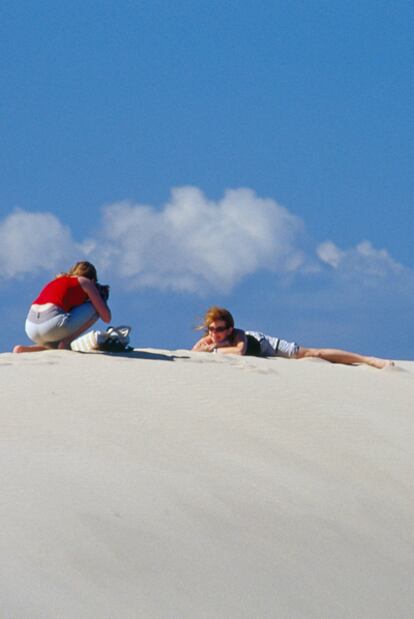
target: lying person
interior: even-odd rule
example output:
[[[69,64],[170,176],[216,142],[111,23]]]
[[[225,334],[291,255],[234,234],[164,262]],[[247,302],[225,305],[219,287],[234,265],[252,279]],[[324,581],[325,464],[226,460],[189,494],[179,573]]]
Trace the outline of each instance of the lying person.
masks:
[[[365,364],[380,369],[390,365],[394,365],[392,361],[374,357],[366,356],[342,350],[334,349],[305,348],[294,342],[290,342],[258,332],[241,330],[234,327],[234,320],[228,309],[212,306],[206,312],[203,323],[199,328],[204,329],[206,334],[193,346],[193,351],[206,352],[215,352],[223,354],[249,355],[260,356],[276,356],[299,359],[307,357],[320,358],[333,363],[350,364]]]
[[[94,324],[100,318],[107,324],[111,319],[111,312],[106,302],[109,292],[109,287],[97,283],[97,274],[94,265],[85,261],[77,262],[68,272],[60,274],[45,286],[30,307],[25,326],[27,335],[35,344],[30,346],[16,345],[12,351],[17,353],[42,351],[51,348],[65,349],[70,347],[70,343]]]

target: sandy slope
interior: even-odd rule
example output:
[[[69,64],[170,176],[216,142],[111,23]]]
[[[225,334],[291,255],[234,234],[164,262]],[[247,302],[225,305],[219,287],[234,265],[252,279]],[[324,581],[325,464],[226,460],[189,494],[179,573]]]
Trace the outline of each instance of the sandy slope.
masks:
[[[124,618],[165,619],[242,619],[265,618],[290,619],[411,619],[414,611],[414,362],[399,362],[398,367],[380,371],[371,368],[337,366],[316,360],[295,361],[229,357],[189,352],[146,350],[122,356],[51,351],[29,355],[0,354],[1,421],[0,482],[0,616],[9,619]]]

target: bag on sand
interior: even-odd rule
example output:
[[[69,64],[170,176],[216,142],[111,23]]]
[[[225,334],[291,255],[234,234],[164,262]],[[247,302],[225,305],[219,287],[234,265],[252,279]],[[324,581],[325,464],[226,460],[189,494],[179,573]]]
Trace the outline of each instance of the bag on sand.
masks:
[[[101,331],[93,330],[88,332],[73,340],[70,346],[73,351],[80,352],[88,352],[100,350],[110,352],[129,352],[134,349],[130,346],[129,346],[131,327],[123,325],[122,326],[114,327],[110,326],[106,331]]]

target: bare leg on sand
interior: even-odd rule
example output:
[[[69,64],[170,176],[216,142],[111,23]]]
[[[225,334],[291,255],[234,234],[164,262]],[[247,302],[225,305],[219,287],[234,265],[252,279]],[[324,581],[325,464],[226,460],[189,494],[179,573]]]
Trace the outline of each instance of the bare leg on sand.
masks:
[[[295,358],[300,359],[308,357],[320,358],[333,363],[337,363],[349,365],[358,364],[363,364],[380,369],[394,365],[394,361],[374,357],[366,356],[342,350],[334,349],[328,349],[306,348],[301,347]]]
[[[22,345],[15,345],[13,349],[13,353],[37,352],[47,350],[49,349],[45,346],[35,345],[26,345],[28,346]]]
[[[60,341],[53,346],[35,345],[17,345],[13,348],[13,352],[15,353],[38,352],[53,349],[70,349],[70,343],[95,323],[97,319],[97,316],[95,316],[90,319],[80,327],[76,331]]]
[[[95,317],[91,319],[76,331],[66,338],[59,342],[57,349],[70,349],[70,343],[83,333],[96,322],[97,318]]]

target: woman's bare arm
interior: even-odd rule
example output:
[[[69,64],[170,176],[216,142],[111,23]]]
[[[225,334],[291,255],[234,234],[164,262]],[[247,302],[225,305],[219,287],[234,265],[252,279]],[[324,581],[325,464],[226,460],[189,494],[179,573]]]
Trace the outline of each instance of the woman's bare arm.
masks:
[[[89,279],[79,275],[78,280],[80,285],[85,292],[88,296],[92,304],[100,317],[105,323],[109,323],[111,320],[111,312],[109,308],[99,293],[97,288],[93,282]]]
[[[193,351],[204,352],[212,352],[214,347],[214,346],[211,339],[208,335],[203,337],[195,343],[192,349]]]
[[[223,342],[225,343],[216,347],[216,352],[220,354],[227,354],[244,355],[246,351],[247,345],[247,340],[244,332],[238,329],[234,331],[233,341],[231,344]]]
[[[222,354],[229,354],[244,355],[247,347],[247,340],[244,331],[237,329],[235,329],[233,333],[233,338],[231,344],[228,339],[219,344],[215,344],[209,335],[203,337],[193,346],[192,350],[200,352],[216,352]]]

